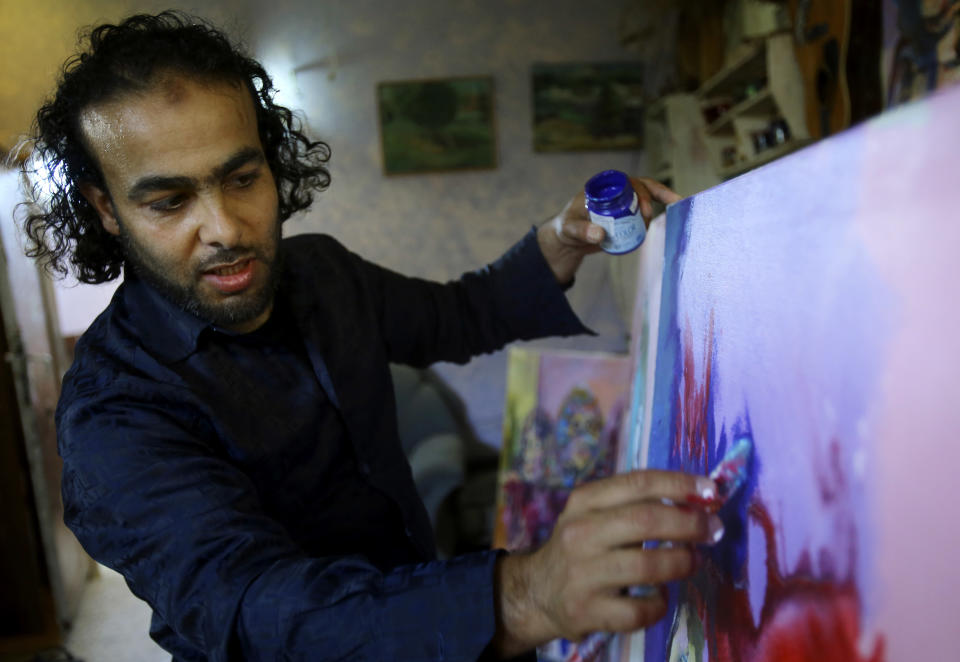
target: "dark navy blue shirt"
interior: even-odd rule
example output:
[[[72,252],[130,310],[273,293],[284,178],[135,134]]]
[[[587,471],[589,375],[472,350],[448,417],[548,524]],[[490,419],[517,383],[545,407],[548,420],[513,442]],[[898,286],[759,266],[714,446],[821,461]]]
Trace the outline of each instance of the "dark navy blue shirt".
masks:
[[[271,319],[253,334],[229,334],[176,307],[130,272],[109,306],[77,343],[75,362],[66,375],[57,414],[66,522],[92,557],[123,574],[132,590],[154,608],[151,635],[178,660],[476,660],[494,633],[493,569],[496,553],[480,553],[440,562],[434,559],[432,532],[399,442],[389,361],[421,366],[440,360],[461,362],[513,340],[585,332],[553,278],[532,231],[497,262],[445,285],[404,277],[361,260],[328,236],[303,235],[284,240],[281,282]]]

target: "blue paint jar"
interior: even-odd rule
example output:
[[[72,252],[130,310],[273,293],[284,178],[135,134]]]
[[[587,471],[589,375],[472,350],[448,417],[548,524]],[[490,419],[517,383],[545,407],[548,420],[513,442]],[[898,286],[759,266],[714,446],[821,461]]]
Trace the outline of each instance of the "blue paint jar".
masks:
[[[599,173],[590,178],[585,185],[586,207],[592,222],[604,228],[606,236],[600,247],[606,252],[612,254],[624,254],[636,249],[645,240],[646,226],[639,209],[638,197],[625,173],[615,170],[608,170]]]

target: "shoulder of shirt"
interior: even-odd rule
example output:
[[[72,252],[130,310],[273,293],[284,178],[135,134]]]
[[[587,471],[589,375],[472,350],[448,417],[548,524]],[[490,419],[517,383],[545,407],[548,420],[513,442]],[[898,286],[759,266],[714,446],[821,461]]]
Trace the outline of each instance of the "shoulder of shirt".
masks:
[[[72,364],[63,377],[61,391],[56,413],[57,426],[70,410],[84,407],[95,401],[104,401],[118,396],[141,397],[149,399],[155,398],[158,383],[157,374],[170,372],[141,349],[136,330],[125,323],[120,309],[123,305],[121,289],[125,286],[121,284],[111,301],[76,342]],[[171,378],[169,385],[176,390],[180,390]]]
[[[298,281],[303,280],[324,281],[326,288],[338,284],[343,285],[342,279],[371,265],[352,252],[335,238],[325,234],[299,234],[283,239],[285,270],[288,278],[292,277]],[[289,280],[284,286],[290,286]]]
[[[335,238],[327,234],[315,233],[304,233],[286,237],[282,240],[285,251],[289,254],[298,255],[302,253],[321,252],[349,253],[346,247]]]

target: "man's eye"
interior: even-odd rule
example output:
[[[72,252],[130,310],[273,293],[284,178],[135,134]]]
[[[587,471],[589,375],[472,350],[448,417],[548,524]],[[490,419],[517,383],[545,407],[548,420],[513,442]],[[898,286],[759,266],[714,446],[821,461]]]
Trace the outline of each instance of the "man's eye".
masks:
[[[258,178],[259,174],[258,170],[253,172],[245,173],[236,175],[233,179],[234,186],[238,188],[244,188],[250,185]]]
[[[182,207],[186,200],[186,196],[182,195],[175,195],[152,202],[149,206],[153,211],[164,212],[174,211]]]

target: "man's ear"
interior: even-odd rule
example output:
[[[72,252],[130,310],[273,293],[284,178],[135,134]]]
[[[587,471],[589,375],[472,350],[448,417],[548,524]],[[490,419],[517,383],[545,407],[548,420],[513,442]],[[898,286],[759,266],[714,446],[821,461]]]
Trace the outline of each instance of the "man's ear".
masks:
[[[119,226],[111,198],[107,192],[95,185],[87,182],[79,185],[80,192],[94,208],[100,217],[102,225],[107,232],[114,235],[119,235]]]

